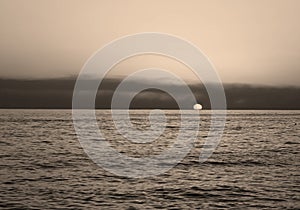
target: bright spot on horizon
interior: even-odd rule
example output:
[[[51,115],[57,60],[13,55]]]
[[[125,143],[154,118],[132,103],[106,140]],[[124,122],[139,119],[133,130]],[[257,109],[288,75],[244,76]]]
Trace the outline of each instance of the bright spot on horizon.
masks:
[[[200,104],[195,104],[193,107],[194,110],[201,110],[202,109],[202,105]]]

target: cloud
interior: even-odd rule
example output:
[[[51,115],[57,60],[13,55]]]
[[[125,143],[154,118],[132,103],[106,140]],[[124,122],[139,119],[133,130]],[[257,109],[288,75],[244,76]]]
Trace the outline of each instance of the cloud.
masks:
[[[34,80],[22,80],[0,79],[0,108],[72,108],[72,96],[75,83],[75,78],[64,78],[62,79]],[[253,86],[247,85],[225,84],[224,86],[228,108],[231,109],[300,109],[300,87],[289,87]],[[178,107],[175,100],[168,94],[162,91],[155,89],[149,89],[142,92],[135,97],[131,103],[131,108],[150,108],[177,109]],[[105,79],[100,86],[96,99],[96,108],[110,108],[112,96],[121,79]],[[201,84],[191,84],[189,85],[197,100],[206,109],[210,109],[210,102],[205,87]],[[180,95],[180,86],[175,84],[171,84],[171,88],[177,90],[180,96],[179,100],[187,100],[185,95]],[[130,90],[121,93],[121,97],[127,98],[130,93]],[[146,81],[133,81],[137,85]],[[185,107],[189,109],[193,107]],[[170,84],[164,84],[167,86]]]

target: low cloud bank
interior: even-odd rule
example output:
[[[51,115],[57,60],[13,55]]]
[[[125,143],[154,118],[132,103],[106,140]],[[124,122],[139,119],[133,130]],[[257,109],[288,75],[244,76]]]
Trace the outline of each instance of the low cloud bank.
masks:
[[[32,108],[67,109],[72,108],[72,95],[76,79],[72,78],[63,79],[26,80],[0,79],[0,108]],[[227,102],[228,109],[300,109],[300,87],[280,87],[258,86],[230,84],[225,84],[224,86]],[[174,99],[168,94],[162,91],[155,89],[148,89],[138,94],[131,103],[131,108],[140,109],[154,108],[167,109],[177,109],[178,107]],[[110,109],[111,99],[115,89],[121,81],[120,79],[105,79],[99,88],[96,100],[96,108]],[[189,84],[190,87],[198,102],[202,104],[205,109],[210,109],[210,102],[205,87],[201,84]],[[181,86],[172,84],[171,86],[180,94]],[[131,90],[127,90],[122,93],[122,97],[127,97]],[[133,81],[137,86],[148,81]],[[183,94],[179,100],[187,100]],[[190,107],[185,108],[192,109],[192,103]]]

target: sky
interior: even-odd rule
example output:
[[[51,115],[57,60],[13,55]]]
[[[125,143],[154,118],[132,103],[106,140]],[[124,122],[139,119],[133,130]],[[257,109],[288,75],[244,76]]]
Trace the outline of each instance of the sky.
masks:
[[[223,83],[238,83],[272,85],[294,85],[299,86],[300,70],[300,0],[209,0],[205,1],[199,0],[182,1],[178,0],[94,0],[0,0],[0,78],[58,78],[78,75],[85,62],[96,51],[112,40],[131,34],[145,32],[159,32],[171,34],[178,36],[193,43],[206,54],[214,65]],[[160,56],[137,56],[124,61],[111,70],[108,76],[124,76],[141,67],[161,67],[175,72],[185,80],[193,80],[194,76],[189,69],[174,60]]]

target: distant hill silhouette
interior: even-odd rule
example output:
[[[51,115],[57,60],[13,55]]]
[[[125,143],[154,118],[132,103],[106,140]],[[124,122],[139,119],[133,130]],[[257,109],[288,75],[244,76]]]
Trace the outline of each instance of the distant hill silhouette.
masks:
[[[63,78],[61,79],[20,80],[14,79],[0,79],[0,108],[32,108],[67,109],[72,108],[72,96],[75,83],[75,78]],[[227,102],[228,109],[300,109],[300,87],[279,87],[257,86],[230,84],[225,84],[224,86]],[[154,108],[169,109],[177,109],[178,107],[176,103],[172,97],[166,93],[156,89],[148,89],[137,95],[131,103],[131,108],[140,109]],[[99,89],[96,100],[96,108],[103,109],[109,109],[113,92],[122,79],[104,79]],[[204,109],[210,109],[210,102],[205,87],[201,84],[189,84],[190,87],[199,103],[203,105]],[[179,85],[172,85],[179,93],[181,88]],[[148,81],[135,81],[136,85],[147,82]],[[181,100],[185,100],[183,95]],[[126,92],[123,96],[126,97]],[[170,84],[164,84],[167,86]]]

